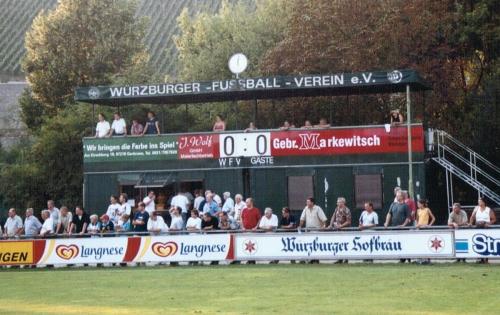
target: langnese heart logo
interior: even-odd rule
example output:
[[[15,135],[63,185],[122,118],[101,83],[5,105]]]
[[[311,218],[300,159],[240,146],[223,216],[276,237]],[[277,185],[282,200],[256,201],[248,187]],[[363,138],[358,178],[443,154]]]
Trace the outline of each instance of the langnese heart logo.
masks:
[[[178,247],[177,243],[173,242],[168,242],[164,243],[160,242],[156,242],[152,244],[152,249],[153,253],[160,257],[166,257],[175,255],[178,249]]]
[[[61,258],[67,260],[74,258],[78,255],[79,251],[79,247],[76,245],[72,244],[70,245],[60,245],[56,247],[56,254]]]

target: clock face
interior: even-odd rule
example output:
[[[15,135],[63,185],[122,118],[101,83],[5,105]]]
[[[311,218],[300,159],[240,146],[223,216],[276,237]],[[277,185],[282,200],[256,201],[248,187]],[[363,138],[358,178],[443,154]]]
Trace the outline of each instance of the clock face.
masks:
[[[248,60],[246,56],[244,54],[240,53],[236,53],[230,57],[228,64],[229,68],[232,73],[237,74],[242,73],[246,68],[248,64]]]

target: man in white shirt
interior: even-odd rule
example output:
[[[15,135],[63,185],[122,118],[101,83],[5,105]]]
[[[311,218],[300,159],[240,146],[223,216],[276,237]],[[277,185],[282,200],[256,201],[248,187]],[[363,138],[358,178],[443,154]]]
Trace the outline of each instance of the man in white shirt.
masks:
[[[152,214],[155,209],[155,195],[154,191],[150,191],[147,196],[143,199],[144,204],[146,205],[145,209],[151,217]]]
[[[222,207],[222,201],[219,195],[218,195],[214,192],[210,191],[212,190],[209,190],[205,191],[205,197],[206,199],[208,195],[212,195],[212,199],[216,202],[219,207]]]
[[[278,226],[278,219],[276,215],[274,215],[271,208],[267,207],[266,209],[265,207],[264,215],[261,219],[259,223],[259,229],[264,230],[271,231],[277,228]]]
[[[182,220],[185,222],[187,221],[187,214],[189,207],[190,203],[188,198],[180,191],[179,191],[176,196],[173,197],[171,201],[171,207],[178,207],[182,210],[181,211]]]
[[[120,217],[124,214],[128,215],[130,218],[131,214],[131,207],[129,203],[128,202],[128,197],[126,193],[121,193],[119,199],[121,205],[120,206],[119,210],[118,217]]]
[[[55,228],[59,221],[59,216],[60,210],[57,208],[56,208],[53,200],[48,200],[47,203],[47,210],[49,210],[50,214],[50,216],[54,224],[54,228]]]
[[[29,237],[38,235],[42,225],[38,219],[38,218],[33,215],[33,208],[28,208],[26,211],[26,215],[24,225],[25,236]]]
[[[99,113],[98,117],[99,121],[96,126],[96,132],[95,137],[98,138],[103,138],[108,135],[110,130],[110,126],[109,122],[105,120],[105,117],[103,113]]]
[[[359,226],[360,230],[369,229],[377,226],[378,224],[378,216],[376,212],[375,212],[373,208],[373,204],[370,202],[368,202],[364,204],[365,210],[361,213],[359,221]]]
[[[304,227],[309,228],[324,228],[327,220],[326,216],[323,211],[321,207],[315,205],[315,201],[313,197],[309,197],[306,201],[306,207],[304,208],[300,218],[300,227]]]
[[[54,234],[54,223],[52,217],[51,219],[51,214],[49,210],[43,210],[42,213],[42,218],[44,221],[44,222],[40,231],[40,236],[44,237],[49,235]]]
[[[111,129],[109,131],[109,138],[113,135],[118,136],[125,136],[127,133],[127,128],[125,120],[121,118],[121,114],[119,112],[115,112],[114,115],[114,119],[111,125]]]
[[[106,213],[115,226],[116,225],[120,219],[120,212],[121,206],[118,202],[118,198],[116,196],[112,195],[110,197],[110,204],[107,209]]]
[[[4,225],[4,236],[9,237],[17,237],[22,233],[23,227],[22,219],[16,214],[16,212],[15,208],[11,208],[8,212],[8,219],[7,219],[5,224]]]
[[[186,226],[186,230],[189,231],[200,231],[201,229],[201,224],[202,222],[200,217],[199,219],[199,213],[197,209],[192,209],[191,212],[191,216],[187,221]]]
[[[161,233],[168,232],[168,227],[165,223],[163,217],[159,215],[157,211],[153,211],[150,218],[149,219],[147,225],[147,231],[153,234],[157,234]]]
[[[231,196],[230,192],[224,192],[223,195],[224,201],[225,199],[222,209],[223,212],[229,213],[234,210],[234,200],[229,196]]]
[[[193,209],[195,209],[199,211],[203,210],[199,208],[201,203],[206,199],[203,196],[203,191],[200,189],[195,191],[195,197],[193,207]]]
[[[246,207],[246,203],[243,200],[243,198],[241,194],[236,194],[235,197],[235,203],[233,211],[230,214],[238,224],[241,224],[241,216],[242,210]]]

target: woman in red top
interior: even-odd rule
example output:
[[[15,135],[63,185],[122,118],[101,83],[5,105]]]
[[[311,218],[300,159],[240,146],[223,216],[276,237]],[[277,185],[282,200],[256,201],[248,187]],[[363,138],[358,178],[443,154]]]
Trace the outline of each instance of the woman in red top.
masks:
[[[213,127],[213,131],[224,131],[226,127],[225,121],[223,119],[220,115],[216,115],[216,120]]]

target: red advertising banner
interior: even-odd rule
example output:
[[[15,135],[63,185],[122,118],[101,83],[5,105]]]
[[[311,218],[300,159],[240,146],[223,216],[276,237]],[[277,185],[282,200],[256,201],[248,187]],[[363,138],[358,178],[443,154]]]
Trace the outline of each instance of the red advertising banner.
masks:
[[[179,136],[178,141],[178,159],[195,159],[218,158],[219,156],[219,143],[218,145],[219,135],[217,134],[201,134],[197,135],[191,135]]]
[[[407,140],[407,128],[404,126],[393,127],[387,129],[383,127],[338,129],[280,131],[271,133],[271,156],[306,155],[323,155],[346,154],[392,153],[404,153],[408,151]],[[413,152],[424,152],[423,130],[422,126],[412,126],[411,130],[412,134],[412,148]]]

